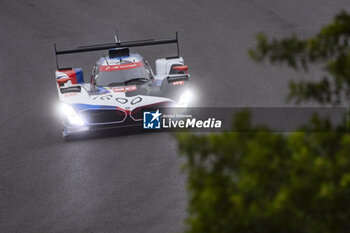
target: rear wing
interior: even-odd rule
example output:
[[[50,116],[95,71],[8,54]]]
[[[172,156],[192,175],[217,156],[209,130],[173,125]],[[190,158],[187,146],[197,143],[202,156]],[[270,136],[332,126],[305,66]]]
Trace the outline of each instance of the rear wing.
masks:
[[[118,41],[116,36],[116,42],[114,43],[101,44],[84,46],[79,46],[78,48],[72,49],[61,50],[57,50],[56,44],[54,44],[54,47],[56,59],[56,65],[58,70],[62,70],[69,69],[71,68],[59,68],[58,57],[56,56],[60,55],[77,53],[88,52],[93,51],[106,50],[114,48],[127,48],[134,47],[149,46],[154,45],[169,44],[176,43],[177,45],[177,55],[172,57],[169,57],[166,59],[177,58],[180,56],[179,51],[179,45],[178,34],[176,30],[176,34],[175,38],[171,39],[160,39],[158,40],[152,39],[133,41],[128,41],[122,42]]]

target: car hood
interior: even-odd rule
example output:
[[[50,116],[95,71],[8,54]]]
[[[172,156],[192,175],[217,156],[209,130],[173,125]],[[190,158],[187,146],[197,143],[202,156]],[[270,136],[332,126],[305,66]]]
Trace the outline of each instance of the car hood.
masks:
[[[160,103],[168,103],[170,107],[174,102],[174,101],[168,98],[157,96],[153,96],[149,95],[150,89],[149,85],[127,85],[129,86],[106,87],[99,87],[97,92],[88,92],[84,87],[80,93],[69,93],[61,94],[60,101],[62,101],[73,105],[79,107],[79,109],[84,108],[93,108],[116,107],[122,109],[131,111],[136,108],[149,106],[156,105]]]

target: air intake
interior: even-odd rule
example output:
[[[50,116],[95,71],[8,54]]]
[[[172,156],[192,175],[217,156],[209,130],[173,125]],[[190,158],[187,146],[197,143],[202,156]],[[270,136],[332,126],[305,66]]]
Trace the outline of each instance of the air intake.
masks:
[[[129,48],[118,48],[114,49],[110,49],[109,52],[109,57],[112,58],[124,57],[128,57],[130,55],[129,50]]]

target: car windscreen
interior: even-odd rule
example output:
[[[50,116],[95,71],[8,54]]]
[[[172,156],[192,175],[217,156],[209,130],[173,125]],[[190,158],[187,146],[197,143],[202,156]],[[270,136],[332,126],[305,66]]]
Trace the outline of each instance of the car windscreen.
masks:
[[[139,61],[141,62],[127,63],[115,65],[102,65],[99,67],[99,71],[95,78],[97,87],[98,86],[113,86],[124,85],[124,83],[130,80],[135,79],[150,79],[150,74],[149,70],[147,70],[143,64],[143,62]]]

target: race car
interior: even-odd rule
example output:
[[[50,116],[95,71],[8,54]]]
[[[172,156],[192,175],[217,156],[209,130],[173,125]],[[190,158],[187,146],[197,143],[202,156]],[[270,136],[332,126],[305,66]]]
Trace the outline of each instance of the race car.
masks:
[[[175,39],[129,41],[123,42],[118,41],[117,36],[115,43],[79,47],[75,49],[63,50],[57,50],[55,46],[57,69],[55,73],[59,100],[59,107],[62,117],[64,138],[81,132],[99,130],[129,126],[142,125],[143,116],[142,112],[150,107],[155,108],[181,107],[186,108],[191,100],[190,79],[188,72],[188,66],[184,65],[184,59],[179,54],[178,34]],[[107,54],[99,58],[93,68],[89,83],[84,81],[82,68],[59,68],[57,55],[86,52],[98,50],[108,50]],[[177,47],[177,56],[162,58],[155,61],[156,72],[155,74],[146,59],[137,53],[130,53],[130,47],[158,45],[176,43]]]

